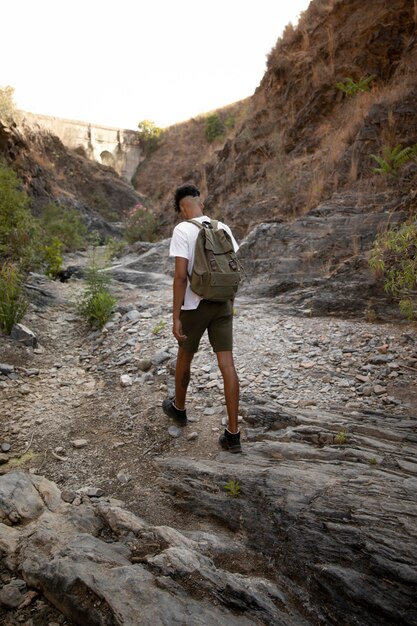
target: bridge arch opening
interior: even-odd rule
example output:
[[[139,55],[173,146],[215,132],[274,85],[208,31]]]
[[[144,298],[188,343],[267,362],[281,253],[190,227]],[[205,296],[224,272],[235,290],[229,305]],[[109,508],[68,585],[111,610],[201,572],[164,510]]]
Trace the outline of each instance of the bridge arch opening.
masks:
[[[106,151],[101,152],[100,155],[100,159],[102,164],[106,166],[113,167],[114,169],[116,162],[114,156],[108,151],[104,150]]]

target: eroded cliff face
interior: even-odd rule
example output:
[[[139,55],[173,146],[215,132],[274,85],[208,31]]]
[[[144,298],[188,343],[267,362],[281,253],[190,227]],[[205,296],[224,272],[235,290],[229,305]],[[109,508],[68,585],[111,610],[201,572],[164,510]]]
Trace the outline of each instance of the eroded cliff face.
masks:
[[[117,223],[121,221],[125,212],[139,202],[147,202],[135,190],[130,183],[121,177],[110,167],[104,166],[81,156],[74,151],[64,146],[60,139],[46,131],[37,132],[28,127],[0,121],[0,156],[16,173],[32,200],[32,209],[35,214],[42,213],[42,207],[51,202],[57,202],[62,208],[69,207],[77,209],[90,229],[98,232],[103,239],[109,235],[116,235],[120,232]]]
[[[415,7],[409,0],[376,0],[369,4],[359,0],[313,0],[296,28],[288,26],[269,56],[267,70],[255,94],[243,104],[233,132],[211,156],[201,131],[196,133],[197,122],[176,126],[175,135],[168,132],[162,146],[140,167],[135,178],[136,187],[157,200],[155,210],[164,216],[165,235],[175,218],[170,218],[172,187],[185,180],[194,180],[208,194],[207,207],[215,216],[227,219],[242,238],[258,223],[283,218],[288,220],[308,211],[336,193],[346,191],[369,192],[378,191],[387,184],[371,172],[375,164],[370,157],[371,153],[380,153],[383,146],[407,145],[417,142],[416,105],[417,42]],[[374,75],[371,91],[348,97],[335,86],[349,76],[356,81]],[[415,170],[410,170],[398,188],[403,192],[415,184]]]

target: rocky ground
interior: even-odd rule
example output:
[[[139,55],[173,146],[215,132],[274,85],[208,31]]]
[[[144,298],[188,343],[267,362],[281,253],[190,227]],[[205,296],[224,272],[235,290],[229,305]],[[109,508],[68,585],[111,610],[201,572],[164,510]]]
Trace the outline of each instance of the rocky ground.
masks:
[[[382,324],[350,320],[291,316],[269,300],[252,300],[247,296],[236,299],[235,357],[242,388],[242,433],[244,454],[236,459],[218,449],[217,440],[226,416],[220,377],[207,338],[195,358],[188,405],[189,425],[183,429],[174,428],[161,410],[161,401],[173,391],[173,372],[176,348],[171,333],[170,313],[171,299],[170,277],[161,275],[141,287],[124,277],[112,285],[118,301],[117,314],[102,332],[88,330],[75,311],[83,290],[83,280],[73,279],[64,284],[33,275],[31,284],[34,301],[24,322],[38,337],[38,347],[28,347],[5,337],[0,337],[1,473],[19,468],[57,483],[64,501],[73,507],[85,506],[85,500],[108,502],[110,498],[121,500],[127,509],[154,527],[162,524],[186,532],[221,533],[225,540],[241,541],[245,555],[224,557],[222,568],[248,576],[261,576],[276,582],[279,575],[291,576],[291,567],[281,568],[275,552],[267,556],[264,547],[254,545],[251,524],[230,522],[244,498],[228,496],[223,486],[231,480],[254,486],[248,467],[255,462],[259,472],[276,471],[276,463],[290,464],[292,459],[335,465],[335,480],[341,463],[359,462],[367,475],[393,467],[403,477],[417,474],[411,447],[415,438],[417,395],[417,338],[414,324]],[[70,624],[67,610],[60,611],[3,566],[0,617],[6,625]],[[341,622],[336,609],[321,613],[305,606],[312,604],[288,587],[292,619],[307,619],[306,623],[370,624],[359,613]],[[286,487],[302,491],[303,479],[297,463]],[[246,615],[250,624],[281,623],[266,611],[267,617]],[[10,600],[10,585],[20,586],[17,600]],[[312,468],[306,468],[305,485],[312,481]],[[198,590],[203,597],[210,597],[211,590]],[[405,610],[404,624],[411,624]],[[246,519],[242,503],[239,515]]]

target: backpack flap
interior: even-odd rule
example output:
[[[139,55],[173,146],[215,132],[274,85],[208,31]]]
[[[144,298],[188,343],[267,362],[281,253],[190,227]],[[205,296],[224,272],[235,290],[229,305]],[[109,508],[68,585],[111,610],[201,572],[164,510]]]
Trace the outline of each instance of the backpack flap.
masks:
[[[212,301],[226,301],[235,297],[241,279],[240,266],[236,256],[230,236],[225,230],[216,228],[218,223],[214,220],[210,225],[204,226],[193,221],[200,229],[196,243],[194,263],[190,279],[191,289],[204,299]]]

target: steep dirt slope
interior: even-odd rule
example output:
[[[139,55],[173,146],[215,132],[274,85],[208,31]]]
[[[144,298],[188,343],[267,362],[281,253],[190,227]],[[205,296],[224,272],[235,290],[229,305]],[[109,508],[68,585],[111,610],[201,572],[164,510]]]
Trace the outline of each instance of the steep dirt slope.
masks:
[[[205,164],[215,158],[217,153],[223,146],[227,138],[234,136],[234,129],[240,126],[242,120],[245,116],[248,100],[244,100],[225,107],[212,112],[225,124],[224,135],[216,138],[212,141],[208,141],[205,131],[208,114],[193,118],[183,123],[179,123],[164,130],[160,145],[156,151],[152,153],[140,164],[132,181],[138,192],[148,196],[161,223],[161,234],[169,234],[175,221],[172,200],[173,190],[177,185],[192,179],[206,194],[207,188],[205,173]]]
[[[316,0],[302,17],[296,30],[288,28],[269,57],[267,71],[252,101],[252,113],[232,141],[227,142],[216,162],[212,162],[206,172],[211,206],[224,206],[230,220],[237,217],[248,227],[252,224],[252,208],[263,201],[261,215],[255,215],[255,222],[282,216],[291,217],[312,208],[335,192],[354,189],[367,191],[381,188],[381,180],[372,173],[374,163],[370,157],[370,153],[380,153],[383,146],[408,145],[417,142],[415,72],[417,68],[416,28],[413,2],[406,0],[363,2],[358,0],[323,2]],[[344,95],[335,84],[350,76],[356,81],[371,75],[375,76],[372,91],[349,97]]]
[[[37,132],[26,127],[0,122],[0,157],[11,166],[22,181],[26,190],[31,197],[34,212],[39,214],[48,202],[57,202],[63,207],[75,207],[81,214],[89,226],[104,235],[118,232],[111,223],[120,222],[125,211],[139,202],[146,203],[145,199],[136,192],[132,185],[119,176],[113,169],[89,160],[66,148],[58,138],[47,132]]]
[[[184,157],[188,147],[198,142],[194,126],[179,125],[176,129],[179,145],[166,144],[161,172],[162,147],[141,166],[135,184],[142,191],[149,193],[161,179],[194,180],[209,192],[207,206],[215,215],[225,217],[243,237],[255,224],[280,217],[290,219],[313,208],[336,192],[350,191],[371,192],[382,188],[401,189],[402,195],[415,186],[415,168],[407,169],[402,180],[387,182],[371,173],[375,164],[370,157],[371,153],[380,153],[383,146],[410,145],[417,142],[416,105],[417,36],[415,3],[409,0],[375,0],[371,4],[358,0],[313,0],[295,29],[290,24],[269,55],[267,70],[256,92],[248,102],[233,133],[204,165],[195,157],[193,167]],[[347,96],[335,86],[349,76],[356,81],[374,75],[371,92]],[[161,188],[161,200],[155,211],[166,211],[166,191]]]

